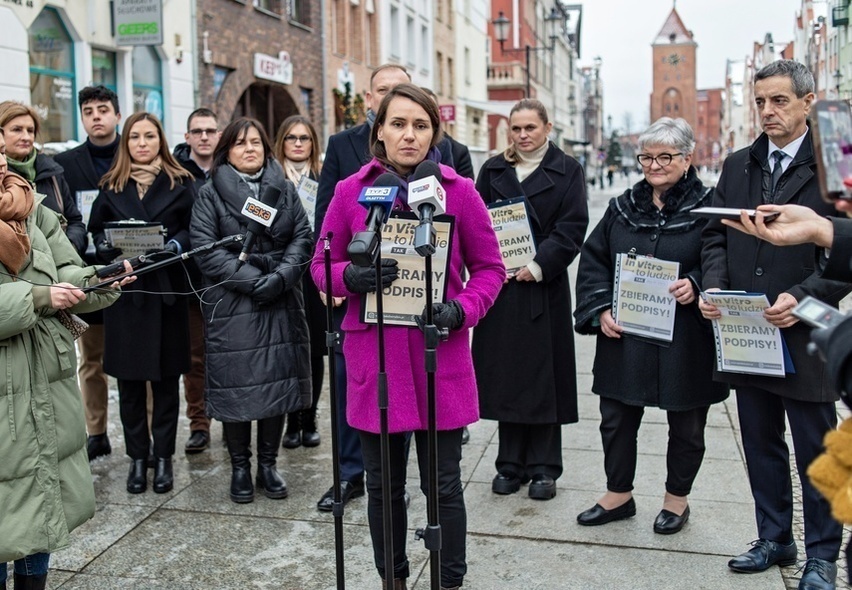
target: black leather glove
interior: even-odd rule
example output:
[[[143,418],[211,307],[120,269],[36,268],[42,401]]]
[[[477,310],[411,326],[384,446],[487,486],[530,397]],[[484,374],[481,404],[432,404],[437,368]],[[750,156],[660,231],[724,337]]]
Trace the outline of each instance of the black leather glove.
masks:
[[[345,284],[349,290],[355,293],[372,293],[376,291],[376,272],[373,266],[365,267],[361,267],[350,263],[344,270],[343,275],[343,279]],[[397,260],[390,258],[383,258],[381,262],[381,282],[383,288],[389,286],[392,282],[398,278]]]
[[[261,270],[265,274],[271,273],[275,264],[270,257],[260,254],[250,254],[247,261],[251,265]]]
[[[98,262],[108,264],[123,253],[121,249],[113,247],[111,243],[105,240],[96,245],[96,251],[95,255]]]
[[[279,273],[272,273],[262,276],[256,283],[254,289],[250,295],[258,304],[268,304],[273,302],[278,299],[285,289],[285,282]]]
[[[454,330],[459,328],[464,324],[465,314],[457,300],[451,300],[447,303],[432,303],[433,324],[438,328],[443,329]],[[424,309],[419,318],[415,318],[417,325],[422,331],[426,323],[426,310],[424,305]]]

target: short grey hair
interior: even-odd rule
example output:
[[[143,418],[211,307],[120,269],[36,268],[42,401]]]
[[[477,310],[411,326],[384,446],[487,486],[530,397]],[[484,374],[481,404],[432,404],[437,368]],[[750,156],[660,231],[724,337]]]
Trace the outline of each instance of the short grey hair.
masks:
[[[662,145],[674,148],[685,155],[693,153],[695,146],[695,140],[692,128],[683,118],[674,119],[669,117],[661,117],[639,136],[638,141],[639,150],[643,152],[646,146],[655,145]]]
[[[754,76],[754,83],[764,79],[776,76],[783,76],[791,79],[792,89],[798,98],[802,98],[808,94],[814,92],[815,86],[815,82],[812,74],[805,65],[793,60],[777,60],[761,68]]]

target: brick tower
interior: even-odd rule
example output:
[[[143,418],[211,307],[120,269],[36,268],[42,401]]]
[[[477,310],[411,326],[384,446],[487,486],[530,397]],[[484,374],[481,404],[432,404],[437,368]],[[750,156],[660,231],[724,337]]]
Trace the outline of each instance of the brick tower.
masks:
[[[696,56],[697,44],[693,38],[692,32],[685,27],[674,6],[662,28],[652,43],[653,57],[653,89],[650,99],[650,119],[652,123],[662,116],[667,116],[675,118],[682,117],[694,128],[696,124]]]

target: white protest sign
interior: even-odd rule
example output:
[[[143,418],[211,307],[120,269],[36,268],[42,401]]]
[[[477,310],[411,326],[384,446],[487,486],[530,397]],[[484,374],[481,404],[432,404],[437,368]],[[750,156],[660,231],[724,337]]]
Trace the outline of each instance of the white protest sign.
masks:
[[[106,238],[114,247],[122,250],[122,254],[112,261],[115,262],[141,255],[151,250],[162,250],[164,246],[165,234],[163,226],[158,223],[134,222],[116,222],[107,224],[105,231]]]
[[[613,306],[613,318],[627,333],[672,342],[676,305],[676,299],[668,290],[672,283],[678,279],[680,271],[680,263],[624,253],[617,255],[614,283]]]
[[[536,246],[534,241],[525,201],[523,197],[487,204],[493,228],[497,236],[502,258],[508,274],[512,274],[533,260],[536,253]]]
[[[307,175],[303,175],[297,187],[297,192],[308,217],[310,225],[312,231],[316,232],[315,223],[315,217],[318,182],[309,178]]]

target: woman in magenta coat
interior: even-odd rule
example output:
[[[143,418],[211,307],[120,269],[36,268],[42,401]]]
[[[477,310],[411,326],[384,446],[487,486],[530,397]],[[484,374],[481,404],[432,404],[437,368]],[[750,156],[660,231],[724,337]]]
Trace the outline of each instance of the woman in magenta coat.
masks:
[[[355,232],[363,231],[366,211],[357,201],[362,188],[371,186],[382,173],[396,174],[404,188],[419,163],[440,158],[435,146],[441,138],[439,113],[433,100],[417,86],[404,83],[391,90],[381,102],[371,133],[371,150],[375,158],[354,175],[338,183],[319,237],[334,232],[331,243],[332,273],[331,294],[349,297],[348,310],[342,324],[347,372],[347,418],[350,425],[359,430],[367,473],[368,513],[376,566],[385,579],[384,564],[377,372],[377,327],[360,322],[361,296],[376,289],[373,267],[362,269],[350,263],[346,248]],[[466,569],[465,550],[466,520],[460,469],[462,427],[478,420],[478,400],[469,342],[469,331],[485,314],[498,295],[506,275],[488,212],[470,180],[457,175],[452,168],[440,166],[448,216],[454,216],[450,259],[448,264],[446,302],[433,304],[435,325],[449,329],[449,338],[437,346],[436,396],[438,440],[438,485],[440,524],[442,529],[441,586],[449,589],[461,586]],[[391,480],[394,556],[393,588],[404,588],[409,569],[405,548],[407,521],[404,499],[405,473],[405,433],[414,431],[423,493],[428,493],[427,452],[427,381],[424,366],[425,337],[416,327],[385,325],[386,366],[389,392],[388,416],[391,439]],[[328,292],[323,265],[323,245],[320,239],[311,269],[314,280],[322,292]],[[384,288],[397,278],[395,262],[385,258]],[[406,188],[401,189],[393,208],[408,210]],[[470,273],[466,285],[462,280],[463,267]]]

